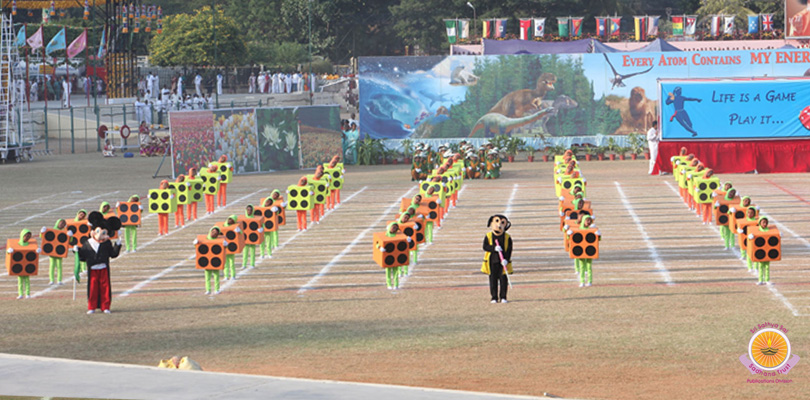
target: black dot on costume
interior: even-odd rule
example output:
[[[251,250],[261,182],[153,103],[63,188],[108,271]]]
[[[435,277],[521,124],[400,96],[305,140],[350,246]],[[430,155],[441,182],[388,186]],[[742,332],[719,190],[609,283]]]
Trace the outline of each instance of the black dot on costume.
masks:
[[[178,196],[178,201],[182,203],[184,203],[188,200],[187,199],[186,195],[183,194]]]
[[[77,231],[77,228],[74,226],[70,226],[66,229],[69,231],[73,233],[74,235]]]
[[[387,243],[386,245],[385,243],[385,248],[386,252],[392,252],[395,248],[395,247],[394,243]]]
[[[197,191],[203,190],[202,189],[203,185],[200,183],[198,182],[194,184],[194,190]]]
[[[722,216],[719,216],[718,220],[722,226],[728,223],[728,216],[726,215],[721,215]]]
[[[166,211],[168,211],[170,207],[169,208],[169,204],[165,203],[164,203],[162,204],[161,205],[161,210]]]
[[[64,243],[68,241],[68,237],[66,233],[59,233],[57,236],[57,242],[62,243]]]
[[[42,246],[42,251],[45,253],[50,253],[52,252],[54,248],[52,244],[48,243],[47,243]]]
[[[225,181],[227,180],[227,175],[221,175],[220,178],[220,180],[224,182]]]
[[[719,212],[722,214],[726,214],[728,211],[728,206],[726,205],[720,205],[719,208]]]
[[[764,246],[766,242],[765,238],[761,237],[757,237],[754,239],[754,243],[756,247],[760,247]]]
[[[29,274],[33,274],[35,271],[36,273],[37,265],[35,264],[27,264],[25,267],[25,272]]]
[[[705,191],[707,188],[707,184],[705,182],[701,182],[698,186],[699,190],[701,191]]]
[[[36,253],[32,251],[31,252],[27,252],[25,255],[25,259],[30,262],[33,261],[37,260],[38,257]]]
[[[209,265],[209,261],[208,258],[202,257],[201,256],[198,260],[198,265],[203,268],[205,268]]]
[[[394,264],[396,260],[394,256],[393,255],[389,255],[385,257],[385,261],[384,259],[386,265],[392,265]]]
[[[193,201],[197,202],[201,200],[202,197],[201,197],[200,193],[193,193]]]
[[[324,201],[324,196],[320,194],[319,193],[316,197],[316,203],[320,203]]]
[[[340,172],[336,171],[335,170],[332,174],[334,178],[339,179],[340,177]]]
[[[70,243],[68,244],[72,246],[77,245],[78,241],[76,237],[71,237],[68,242]]]
[[[220,171],[224,173],[227,172],[227,166],[225,165],[220,165],[219,168]]]
[[[768,251],[768,257],[772,259],[776,259],[779,258],[779,251],[775,249],[772,249]]]
[[[406,227],[403,232],[406,236],[413,236],[414,232],[413,228],[409,227]]]
[[[159,208],[159,206],[155,203],[150,203],[150,210],[155,211],[157,211]]]
[[[260,228],[259,223],[255,221],[251,221],[249,225],[249,228],[252,230],[257,230]]]
[[[122,223],[127,223],[129,220],[128,216],[125,214],[123,215],[121,215],[120,218],[119,218]]]
[[[765,250],[761,249],[755,251],[754,258],[757,260],[761,260],[765,258],[766,254]]]
[[[742,211],[736,211],[735,214],[734,213],[736,219],[740,219],[744,218],[744,212]]]
[[[164,191],[160,194],[160,198],[163,200],[168,200],[170,196],[168,192]]]
[[[572,249],[572,254],[573,252],[574,256],[580,256],[583,254],[583,250],[581,246],[574,246]]]
[[[416,236],[417,241],[420,242],[424,241],[424,234],[422,233],[417,233]]]
[[[428,203],[428,208],[432,210],[436,209],[438,206],[437,202],[433,201],[432,201]]]
[[[302,200],[301,203],[301,208],[306,208],[304,209],[308,208],[308,201],[304,200]]]
[[[298,195],[298,190],[296,189],[292,189],[290,192],[290,197],[297,197]]]
[[[422,190],[426,192],[428,190],[429,186],[429,184],[425,183],[423,183],[422,186]]]
[[[583,235],[581,233],[577,232],[578,233],[574,233],[571,237],[571,240],[575,243],[581,243],[583,239]]]
[[[229,240],[234,240],[236,237],[236,233],[234,231],[230,231],[226,233],[226,238]]]
[[[248,239],[249,241],[253,242],[257,242],[259,238],[257,233],[250,233]]]
[[[160,195],[156,192],[153,192],[149,194],[151,200],[157,200],[159,196]]]
[[[429,219],[434,220],[437,218],[437,213],[435,211],[431,211],[429,214]]]
[[[89,232],[89,226],[85,225],[80,225],[79,230],[80,233],[85,234]]]
[[[15,251],[16,252],[12,253],[12,260],[16,262],[22,261],[22,260],[24,256],[22,253],[23,252]]]
[[[209,250],[209,248],[207,245],[203,244],[202,244],[198,246],[198,253],[202,255],[208,254]]]
[[[123,203],[125,204],[119,204],[119,211],[122,212],[128,212],[129,208],[128,204]]]
[[[222,260],[219,258],[213,258],[211,261],[211,265],[212,267],[217,268],[221,267],[222,263]]]
[[[402,241],[397,243],[397,250],[399,251],[403,251],[407,250],[408,246],[406,241]]]
[[[182,184],[178,185],[177,186],[177,191],[180,192],[185,192],[187,188],[186,185]]]
[[[211,253],[215,255],[218,255],[222,253],[223,249],[224,248],[220,245],[212,245],[211,248]]]
[[[594,256],[596,253],[596,247],[594,246],[587,246],[585,249],[585,253],[589,256]]]
[[[56,249],[55,253],[60,255],[65,253],[66,251],[66,247],[63,245],[58,245],[57,247],[56,245]]]
[[[14,274],[18,274],[22,272],[23,271],[23,267],[22,264],[13,264],[11,269]]]
[[[264,210],[263,216],[266,218],[271,218],[273,214],[272,210],[268,209],[266,210]],[[261,216],[262,215],[261,211],[257,210],[255,214],[254,212],[254,215]]]
[[[578,220],[580,214],[575,211],[574,211],[570,213],[570,219],[575,220],[575,221]]]
[[[340,188],[341,186],[341,182],[336,180],[333,184],[335,188]]]
[[[139,217],[136,213],[136,215],[132,215],[130,218],[130,222],[133,223],[138,223],[139,221]]]
[[[323,184],[319,184],[317,190],[322,192],[326,190],[326,188]]]
[[[216,192],[216,188],[212,186],[210,186],[207,191],[211,194],[217,193]]]
[[[710,182],[709,187],[712,190],[716,190],[718,187],[718,183],[716,182]]]
[[[585,239],[587,243],[592,243],[596,242],[596,238],[597,239],[595,234],[591,232],[589,232],[588,234],[587,232]]]
[[[708,194],[706,193],[700,193],[699,196],[699,200],[703,202],[706,202],[704,201],[708,200]]]
[[[566,189],[570,189],[572,185],[573,184],[569,181],[565,181],[564,183],[563,181],[563,187]]]
[[[55,237],[55,233],[52,231],[46,231],[46,233],[44,235],[45,240],[48,241],[53,241]]]
[[[289,204],[291,208],[295,209],[296,208],[298,207],[298,203],[297,200],[290,200]]]
[[[229,243],[227,247],[229,251],[234,252],[236,252],[238,249],[238,245],[235,243]]]
[[[269,229],[268,230],[273,228],[275,224],[274,223],[272,220],[266,220],[264,225],[265,229]]]
[[[768,238],[768,244],[771,246],[777,246],[779,243],[779,238],[775,236],[772,236]]]
[[[408,246],[411,250],[416,246],[416,242],[414,241],[410,241],[409,243],[408,241]]]
[[[408,256],[405,254],[400,254],[397,258],[397,262],[400,264],[406,264],[408,260]]]

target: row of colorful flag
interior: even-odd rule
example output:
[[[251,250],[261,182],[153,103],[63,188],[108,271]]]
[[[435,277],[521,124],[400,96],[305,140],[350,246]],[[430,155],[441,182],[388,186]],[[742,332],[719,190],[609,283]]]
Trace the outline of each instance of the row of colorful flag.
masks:
[[[141,24],[142,20],[146,20],[145,32],[151,32],[151,28],[152,20],[156,20],[158,34],[162,33],[162,7],[154,5],[150,6],[144,5],[139,6],[131,2],[129,5],[121,4],[121,13],[118,18],[122,28],[122,33],[129,33],[131,23],[133,25],[132,29],[133,33],[139,33],[141,29]],[[55,17],[56,13],[55,0],[51,0],[50,8],[42,10],[43,23],[48,23],[51,17]],[[90,8],[88,0],[84,0],[83,20],[87,20],[90,15]],[[17,0],[12,0],[12,15],[17,16]],[[60,9],[60,16],[64,16],[64,11]],[[33,15],[29,11],[29,16]]]
[[[67,41],[66,28],[63,29],[59,30],[44,48],[45,55],[50,56],[54,51],[61,50],[66,50],[68,58],[73,58],[78,55],[87,48],[87,28],[67,46]],[[18,32],[15,41],[15,47],[22,47],[28,45],[32,51],[43,48],[44,41],[43,26],[40,26],[38,30],[28,38],[26,32],[26,25],[23,25]],[[98,49],[97,57],[102,58],[105,53],[105,44],[106,32],[103,29]]]
[[[634,16],[635,41],[646,41],[648,36],[658,35],[659,16]],[[530,18],[528,19],[519,19],[519,39],[524,40],[529,40],[533,37],[543,37],[545,33],[546,18]],[[470,19],[445,19],[445,23],[448,40],[451,44],[470,37]],[[561,37],[578,37],[582,35],[583,17],[557,17],[557,34]],[[671,16],[673,35],[678,36],[690,36],[696,34],[697,16],[691,15]],[[595,17],[597,35],[607,38],[620,35],[621,21],[622,17]],[[482,38],[505,38],[508,18],[483,19]],[[734,16],[719,15],[710,17],[711,27],[711,36],[734,33]],[[748,16],[748,32],[753,33],[773,31],[773,14],[761,14],[753,16]]]

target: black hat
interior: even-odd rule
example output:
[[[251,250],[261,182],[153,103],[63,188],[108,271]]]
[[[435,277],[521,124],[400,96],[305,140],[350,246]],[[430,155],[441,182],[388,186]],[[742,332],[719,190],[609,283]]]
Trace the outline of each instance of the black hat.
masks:
[[[119,218],[114,216],[105,219],[101,213],[97,211],[93,211],[88,215],[87,219],[93,229],[100,228],[107,230],[109,232],[120,230],[121,226],[121,222]]]

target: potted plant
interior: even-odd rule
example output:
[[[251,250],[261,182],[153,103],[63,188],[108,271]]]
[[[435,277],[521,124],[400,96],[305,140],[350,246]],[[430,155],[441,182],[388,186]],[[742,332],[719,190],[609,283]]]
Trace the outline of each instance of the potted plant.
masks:
[[[584,148],[586,161],[591,161],[594,154],[595,154],[596,150],[596,148],[592,146],[588,145]]]
[[[645,144],[643,139],[640,134],[636,133],[630,133],[627,138],[629,146],[630,146],[631,156],[633,160],[636,160],[638,156],[643,153]]]
[[[510,138],[511,137],[509,137],[505,135],[498,135],[494,137],[489,141],[495,148],[497,148],[500,150],[505,150],[507,145]]]
[[[379,162],[380,158],[384,156],[385,149],[380,139],[373,139],[366,137],[365,139],[359,142],[358,149],[358,164],[363,165],[371,165]]]
[[[614,138],[610,137],[607,144],[606,149],[608,153],[609,151],[609,157],[612,162],[616,159],[616,154],[618,153],[619,147]]]
[[[386,159],[392,164],[396,165],[398,164],[398,160],[400,153],[395,149],[387,149],[385,152]]]
[[[527,156],[528,162],[533,162],[535,153],[537,150],[535,147],[529,144],[525,144],[522,149],[527,152]]]
[[[505,145],[505,151],[507,154],[507,158],[509,162],[514,162],[514,159],[520,149],[523,142],[522,140],[516,137],[509,137]]]
[[[411,160],[411,156],[413,152],[413,141],[409,139],[404,139],[399,142],[402,146],[404,154],[404,163],[406,164],[410,164]]]
[[[595,149],[595,153],[599,161],[603,161],[607,150],[608,149],[604,146],[596,146]]]
[[[626,158],[626,154],[629,150],[629,148],[627,147],[623,147],[619,146],[616,151],[617,151],[620,160],[625,160]]]
[[[543,138],[542,143],[542,148],[539,150],[543,152],[542,158],[544,162],[548,162],[549,154],[548,154],[551,150],[551,146],[549,141],[545,138]]]

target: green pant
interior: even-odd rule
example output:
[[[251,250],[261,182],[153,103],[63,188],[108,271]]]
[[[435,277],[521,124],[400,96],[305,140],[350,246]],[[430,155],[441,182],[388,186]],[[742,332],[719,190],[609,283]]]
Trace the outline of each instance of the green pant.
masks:
[[[63,259],[58,257],[49,257],[49,282],[57,282],[62,283],[62,274],[63,270],[62,265]],[[56,272],[56,281],[54,281],[54,272]]]
[[[243,251],[243,269],[248,266],[255,267],[256,251],[256,245],[245,245]]]
[[[211,291],[211,280],[215,281],[214,282],[215,288],[216,293],[220,291],[220,280],[219,271],[215,270],[205,270],[205,288],[207,293]]]
[[[758,262],[757,265],[759,272],[759,282],[769,282],[770,278],[769,267],[769,262]]]
[[[398,268],[386,268],[386,283],[389,288],[398,288],[399,282],[399,277]]]
[[[720,228],[721,237],[722,237],[724,241],[724,245],[725,249],[733,248],[734,246],[734,236],[727,225],[721,225]]]
[[[580,283],[585,283],[592,284],[592,259],[580,259],[579,279]]]
[[[272,248],[274,247],[272,244],[273,239],[272,238],[274,232],[265,232],[264,235],[264,240],[260,246],[260,254],[263,258],[265,255],[270,256],[272,255]]]
[[[271,247],[272,248],[277,248],[279,247],[278,232],[279,231],[272,231],[274,232],[270,232],[272,238]]]
[[[225,257],[224,275],[226,279],[235,277],[235,255],[233,254],[227,254]]]
[[[748,256],[746,251],[743,247],[740,252],[741,252],[741,258],[746,260],[748,271],[752,271],[753,269],[752,261],[751,260]]]
[[[24,296],[29,296],[30,294],[30,276],[18,276],[18,295],[21,296],[26,295]]]
[[[425,234],[426,240],[429,244],[433,242],[433,225],[434,227],[433,221],[429,221],[426,223],[425,230]]]
[[[125,241],[126,251],[135,251],[137,247],[137,226],[125,226]]]

